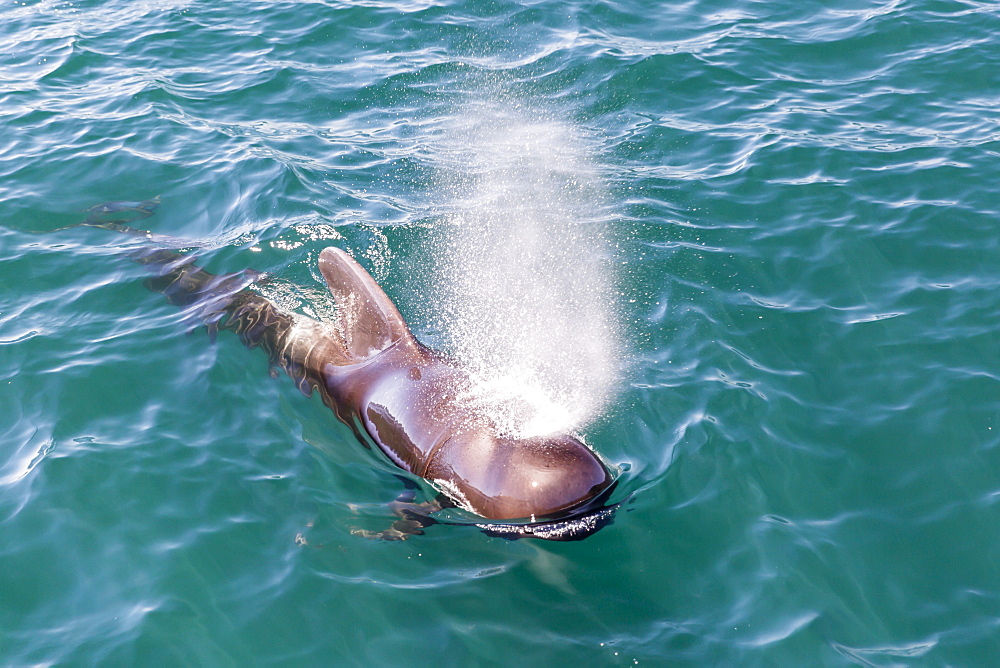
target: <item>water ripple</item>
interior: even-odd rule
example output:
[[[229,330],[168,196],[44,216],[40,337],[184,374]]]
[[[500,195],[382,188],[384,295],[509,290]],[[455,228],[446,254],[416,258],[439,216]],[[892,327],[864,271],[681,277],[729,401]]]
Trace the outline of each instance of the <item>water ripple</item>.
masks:
[[[995,55],[1000,15],[992,2],[716,3],[595,2],[537,3],[392,0],[220,4],[38,0],[0,8],[0,415],[1,622],[12,640],[0,652],[7,663],[133,663],[168,656],[180,663],[425,664],[414,645],[446,663],[501,663],[514,647],[524,662],[747,664],[987,664],[994,656],[999,585],[994,565],[1000,462],[996,200],[1000,132]],[[611,228],[601,259],[620,263],[621,329],[631,337],[617,394],[588,429],[588,442],[624,469],[617,522],[580,544],[551,545],[492,540],[464,527],[436,526],[415,540],[393,545],[359,539],[351,529],[380,529],[394,519],[384,506],[400,491],[392,467],[359,446],[323,405],[268,375],[264,357],[223,336],[215,344],[140,284],[144,273],[118,257],[124,245],[99,229],[35,234],[77,222],[95,202],[164,195],[155,230],[191,240],[213,271],[252,267],[277,274],[273,296],[317,313],[330,307],[314,267],[318,250],[331,242],[357,251],[429,341],[446,339],[424,286],[434,269],[427,242],[460,192],[443,192],[439,150],[445,125],[491,94],[510,109],[575,128],[608,194],[579,218]],[[489,176],[490,168],[457,158],[447,168]]]

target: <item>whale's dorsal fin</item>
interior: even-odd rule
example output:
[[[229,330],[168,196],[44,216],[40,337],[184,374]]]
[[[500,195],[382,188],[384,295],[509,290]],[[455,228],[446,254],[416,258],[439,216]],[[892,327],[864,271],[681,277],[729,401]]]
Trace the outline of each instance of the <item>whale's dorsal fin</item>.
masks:
[[[412,339],[412,334],[395,305],[370,275],[347,253],[335,247],[328,247],[320,253],[319,268],[337,304],[338,325],[344,340],[348,355],[359,361],[383,350],[401,339]]]

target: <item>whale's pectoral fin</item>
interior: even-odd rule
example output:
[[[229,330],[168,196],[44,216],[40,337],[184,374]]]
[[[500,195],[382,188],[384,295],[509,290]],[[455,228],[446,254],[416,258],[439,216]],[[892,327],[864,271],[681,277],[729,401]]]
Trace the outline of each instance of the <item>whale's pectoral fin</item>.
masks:
[[[114,201],[102,203],[89,208],[83,212],[89,215],[84,223],[93,226],[101,226],[105,224],[121,224],[133,222],[153,215],[161,203],[160,195],[151,199],[142,201]]]
[[[395,305],[369,274],[347,253],[331,246],[322,251],[319,260],[319,268],[337,303],[338,311],[338,327],[343,337],[348,355],[359,361],[365,359],[404,338],[413,338],[408,327]]]
[[[125,224],[146,218],[154,215],[160,204],[160,196],[148,200],[127,202],[123,201],[110,201],[90,207],[83,212],[88,216],[82,221],[49,230],[31,230],[32,233],[44,234],[62,231],[82,226],[103,228],[127,233],[136,236],[151,238],[155,236],[148,232],[127,227]]]
[[[419,503],[415,503],[415,492],[411,489],[407,489],[393,502],[388,505],[393,513],[399,518],[387,529],[380,531],[370,531],[358,529],[353,530],[352,534],[374,539],[385,540],[405,540],[411,536],[424,534],[424,529],[439,522],[429,515],[440,510],[445,506],[436,500]]]

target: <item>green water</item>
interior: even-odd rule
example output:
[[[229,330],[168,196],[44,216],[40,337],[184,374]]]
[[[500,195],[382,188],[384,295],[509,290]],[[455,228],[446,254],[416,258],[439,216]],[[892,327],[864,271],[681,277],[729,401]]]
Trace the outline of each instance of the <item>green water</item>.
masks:
[[[0,665],[992,665],[1000,653],[1000,194],[1000,8],[993,2],[923,0],[824,2],[510,2],[506,0],[255,2],[28,1],[0,4]],[[270,271],[289,305],[313,313],[326,304],[315,258],[327,244],[352,250],[383,283],[422,340],[447,346],[450,329],[434,298],[462,179],[442,179],[440,140],[481,103],[569,127],[595,194],[590,210],[577,201],[606,266],[603,312],[615,315],[617,377],[610,398],[581,430],[606,461],[621,468],[616,522],[581,542],[504,541],[467,527],[437,525],[407,542],[377,542],[351,533],[385,528],[400,485],[394,466],[359,445],[316,397],[305,398],[286,377],[271,378],[265,356],[223,333],[214,344],[197,322],[143,287],[144,270],[122,258],[123,239],[94,228],[39,234],[81,220],[81,210],[103,201],[163,197],[150,229],[190,241],[210,271]]]

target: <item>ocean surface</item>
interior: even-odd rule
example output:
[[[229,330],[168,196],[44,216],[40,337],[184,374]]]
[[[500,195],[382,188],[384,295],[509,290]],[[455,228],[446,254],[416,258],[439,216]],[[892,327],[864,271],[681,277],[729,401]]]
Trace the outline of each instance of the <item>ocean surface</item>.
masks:
[[[0,665],[383,666],[785,666],[996,665],[1000,643],[1000,5],[990,0],[393,1],[7,0],[0,5]],[[440,524],[404,542],[365,539],[394,520],[387,505],[404,489],[396,468],[360,444],[322,403],[269,371],[267,356],[223,331],[214,342],[195,318],[144,287],[145,271],[122,254],[136,242],[106,230],[71,226],[102,202],[157,197],[160,210],[135,225],[182,240],[213,273],[261,270],[272,278],[259,288],[290,309],[323,318],[333,307],[315,263],[330,244],[352,252],[394,298],[419,338],[476,368],[498,405],[530,404],[532,428],[573,429],[617,471],[617,520],[581,542],[505,541],[468,526]]]

